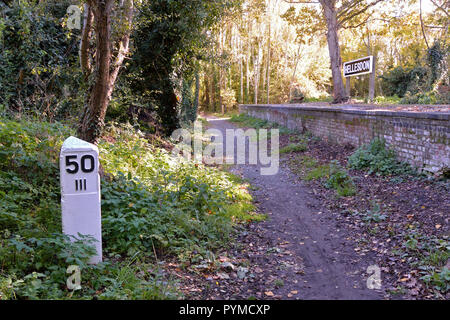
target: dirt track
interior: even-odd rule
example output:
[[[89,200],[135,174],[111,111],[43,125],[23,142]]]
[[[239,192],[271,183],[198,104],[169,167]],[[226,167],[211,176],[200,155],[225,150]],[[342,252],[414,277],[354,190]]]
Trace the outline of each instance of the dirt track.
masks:
[[[245,248],[245,256],[249,259],[252,270],[259,269],[261,274],[245,289],[246,295],[264,299],[273,297],[287,299],[383,299],[382,291],[368,289],[366,283],[369,276],[366,272],[367,267],[374,264],[369,255],[361,257],[354,252],[354,245],[346,239],[345,230],[341,230],[332,212],[327,211],[315,197],[313,192],[299,182],[281,160],[278,174],[271,176],[260,175],[260,165],[235,165],[230,170],[248,180],[252,186],[252,195],[260,211],[269,214],[269,219],[256,225],[240,237]],[[225,130],[236,128],[233,124],[223,119],[207,116],[209,127],[221,130],[225,138]],[[260,248],[275,248],[275,254],[270,255],[262,254]],[[274,280],[279,282],[282,278],[282,285],[274,285]],[[273,288],[268,293],[267,288]]]

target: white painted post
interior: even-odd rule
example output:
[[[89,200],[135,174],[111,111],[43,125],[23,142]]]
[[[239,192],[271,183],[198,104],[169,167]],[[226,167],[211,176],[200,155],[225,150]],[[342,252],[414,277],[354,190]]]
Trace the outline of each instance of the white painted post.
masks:
[[[90,264],[96,264],[102,261],[101,217],[100,178],[98,173],[99,167],[99,152],[96,146],[87,142],[74,137],[69,137],[63,144],[60,154],[61,205],[62,207],[62,221],[63,233],[77,237],[79,233],[83,235],[89,235],[96,239],[95,246],[98,253],[89,260]]]

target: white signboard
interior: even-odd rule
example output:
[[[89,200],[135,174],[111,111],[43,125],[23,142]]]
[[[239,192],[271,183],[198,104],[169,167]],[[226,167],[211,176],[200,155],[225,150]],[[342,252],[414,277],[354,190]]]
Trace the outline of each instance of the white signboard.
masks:
[[[83,235],[89,235],[96,239],[95,246],[98,253],[90,259],[90,263],[95,264],[102,261],[101,220],[100,177],[98,173],[99,167],[98,148],[94,145],[74,137],[69,137],[63,144],[60,154],[61,203],[62,207],[62,219],[63,233],[77,237],[79,233]]]
[[[367,57],[366,57],[344,63],[343,66],[343,71],[344,77],[356,76],[364,74],[372,73],[373,69],[373,56],[369,56]]]

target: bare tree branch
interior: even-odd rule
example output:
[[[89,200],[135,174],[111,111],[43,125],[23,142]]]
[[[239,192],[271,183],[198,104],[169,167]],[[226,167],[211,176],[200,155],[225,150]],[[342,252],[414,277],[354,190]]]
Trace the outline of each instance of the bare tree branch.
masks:
[[[347,4],[342,4],[342,6],[341,7],[337,9],[337,17],[339,18],[347,13],[347,12],[360,3],[361,3],[361,0],[355,0],[357,1],[352,1],[345,3]]]
[[[429,49],[429,45],[426,36],[423,22],[422,13],[422,0],[419,0],[419,14],[420,24],[422,32],[427,48],[428,49]]]
[[[444,12],[447,16],[448,18],[450,15],[444,7],[436,3],[435,0],[430,0],[437,8]],[[443,4],[448,6],[449,1],[448,3],[448,1]]]
[[[370,16],[367,16],[366,19],[365,19],[360,23],[355,25],[341,26],[341,28],[346,29],[353,29],[358,28],[363,25],[370,21],[370,19],[369,21]]]
[[[341,27],[343,26],[345,22],[362,13],[363,13],[369,9],[369,8],[374,6],[380,2],[385,1],[383,0],[376,0],[373,2],[368,4],[364,7],[361,9],[356,11],[342,19],[339,23],[339,27]]]

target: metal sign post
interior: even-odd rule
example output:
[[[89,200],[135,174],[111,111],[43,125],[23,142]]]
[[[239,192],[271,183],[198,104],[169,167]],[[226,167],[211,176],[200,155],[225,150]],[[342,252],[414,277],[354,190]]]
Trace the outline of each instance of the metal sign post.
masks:
[[[95,264],[102,261],[101,215],[100,182],[99,171],[99,153],[98,148],[94,145],[74,137],[69,137],[63,144],[60,154],[61,205],[62,207],[62,219],[63,233],[69,235],[77,237],[79,233],[83,235],[89,235],[98,240],[94,243],[97,253],[95,256],[91,257],[90,263]]]

